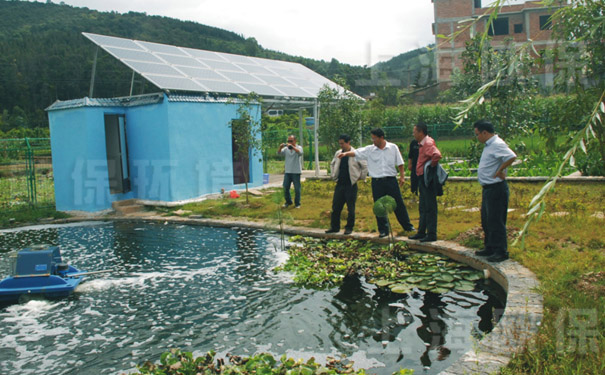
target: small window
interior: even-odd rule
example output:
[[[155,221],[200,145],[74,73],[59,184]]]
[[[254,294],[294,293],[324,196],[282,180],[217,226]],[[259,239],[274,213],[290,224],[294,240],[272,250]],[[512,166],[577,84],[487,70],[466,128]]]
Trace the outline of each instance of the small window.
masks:
[[[481,0],[474,0],[474,8],[480,8],[482,7]]]
[[[548,30],[552,29],[551,15],[544,15],[539,17],[540,30]]]
[[[508,35],[509,33],[509,19],[507,18],[499,18],[494,20],[493,21],[489,31],[488,29],[488,35],[492,36],[497,35]]]
[[[517,33],[522,33],[523,31],[523,25],[522,23],[520,24],[515,24],[514,27],[514,33],[519,34]]]

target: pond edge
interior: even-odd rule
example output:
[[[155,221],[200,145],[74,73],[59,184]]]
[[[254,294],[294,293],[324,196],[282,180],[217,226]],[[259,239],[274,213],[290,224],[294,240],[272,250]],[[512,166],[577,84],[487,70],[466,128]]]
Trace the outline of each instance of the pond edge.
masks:
[[[512,357],[531,345],[540,327],[543,317],[543,297],[538,291],[539,283],[533,272],[511,259],[498,263],[491,263],[476,255],[474,250],[452,242],[440,240],[430,243],[422,243],[398,235],[394,240],[406,242],[411,249],[440,254],[479,270],[483,270],[506,291],[506,305],[502,316],[491,332],[473,345],[473,349],[465,353],[455,362],[438,375],[476,374],[485,375],[496,373],[508,364]],[[132,221],[172,223],[233,228],[238,227],[276,231],[280,229],[275,225],[250,221],[158,216],[141,217],[102,217],[74,218],[55,220],[54,223],[69,223],[81,221]],[[356,233],[346,236],[338,234],[325,234],[323,229],[284,226],[284,234],[339,239],[353,239],[366,240],[379,243],[388,243],[388,239],[379,239],[376,234]]]

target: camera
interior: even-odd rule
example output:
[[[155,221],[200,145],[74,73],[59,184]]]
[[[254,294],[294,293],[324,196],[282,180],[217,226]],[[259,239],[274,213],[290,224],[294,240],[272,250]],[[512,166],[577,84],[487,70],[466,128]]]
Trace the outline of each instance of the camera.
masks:
[[[292,150],[293,148],[293,146],[292,145],[288,145],[288,149]]]

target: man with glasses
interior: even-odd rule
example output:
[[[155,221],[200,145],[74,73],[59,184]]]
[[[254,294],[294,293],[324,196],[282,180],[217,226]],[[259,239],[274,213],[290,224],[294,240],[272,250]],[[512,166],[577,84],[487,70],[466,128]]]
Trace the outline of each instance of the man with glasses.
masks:
[[[478,181],[482,187],[481,222],[484,233],[484,249],[475,254],[482,256],[488,256],[487,260],[491,262],[500,262],[509,258],[507,247],[507,237],[506,226],[509,197],[509,190],[506,180],[506,169],[516,160],[516,155],[499,136],[495,134],[494,126],[488,120],[479,120],[474,125],[474,131],[478,141],[485,144],[478,167]]]
[[[369,174],[372,178],[371,184],[372,188],[372,193],[374,202],[385,195],[389,195],[394,198],[397,204],[395,212],[398,221],[406,232],[410,232],[416,230],[411,223],[401,193],[400,186],[403,186],[405,180],[404,173],[404,163],[398,146],[385,140],[385,133],[381,128],[371,129],[371,136],[373,144],[364,147],[339,154],[337,158],[351,157],[355,156],[363,160],[367,160]],[[388,236],[389,231],[387,217],[377,217],[376,218],[380,238]],[[397,175],[398,169],[400,174],[398,186]]]
[[[282,207],[286,208],[293,204],[290,193],[290,187],[292,183],[294,184],[295,196],[294,205],[295,203],[295,208],[300,208],[301,202],[301,185],[300,180],[302,171],[301,158],[303,154],[303,147],[296,145],[296,137],[293,135],[288,135],[287,143],[281,143],[278,150],[278,155],[283,155],[285,158],[285,171],[283,183],[285,203]]]

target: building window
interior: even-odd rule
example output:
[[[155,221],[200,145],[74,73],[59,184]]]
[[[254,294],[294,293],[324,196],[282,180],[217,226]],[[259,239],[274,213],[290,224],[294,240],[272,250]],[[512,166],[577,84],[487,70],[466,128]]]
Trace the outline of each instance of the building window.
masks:
[[[474,0],[474,8],[479,8],[483,7],[481,5],[481,0]]]
[[[548,30],[552,29],[551,15],[544,15],[539,17],[540,30]]]
[[[492,24],[489,30],[488,31],[488,35],[492,36],[497,35],[508,35],[509,33],[509,19],[507,18],[500,18],[493,20]]]
[[[517,33],[522,33],[523,31],[523,24],[521,23],[519,24],[514,24],[514,33],[519,34]]]

